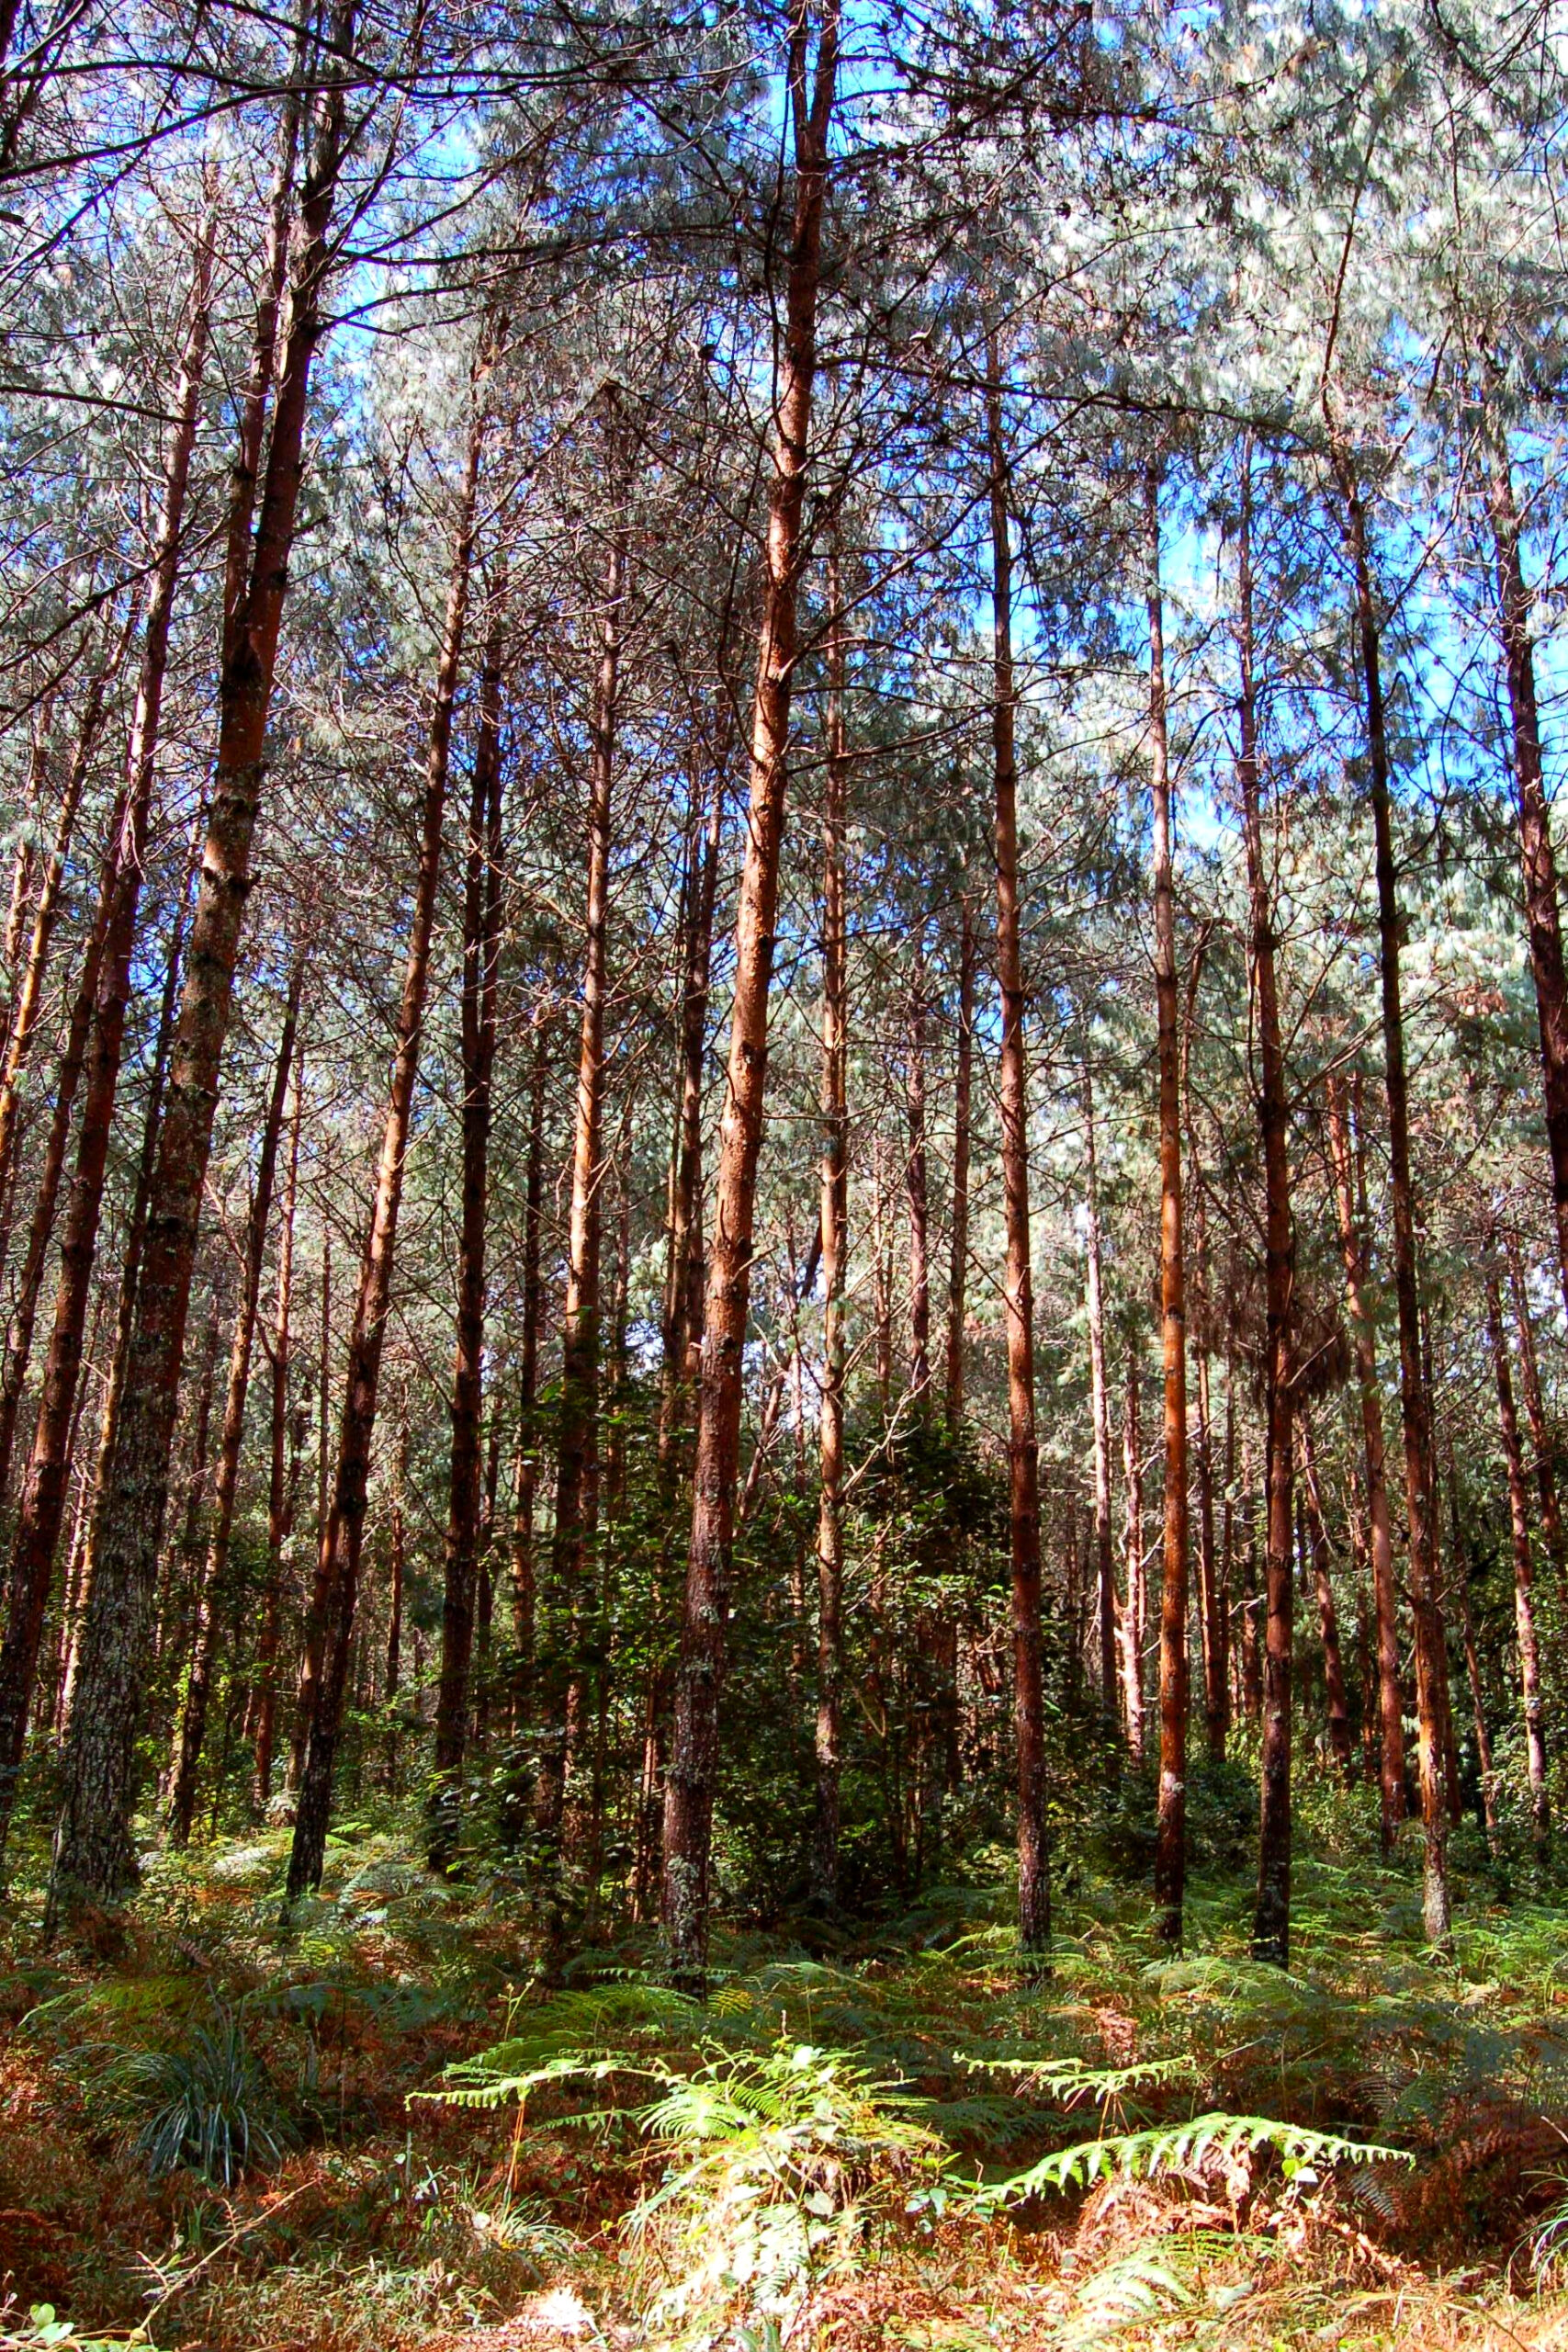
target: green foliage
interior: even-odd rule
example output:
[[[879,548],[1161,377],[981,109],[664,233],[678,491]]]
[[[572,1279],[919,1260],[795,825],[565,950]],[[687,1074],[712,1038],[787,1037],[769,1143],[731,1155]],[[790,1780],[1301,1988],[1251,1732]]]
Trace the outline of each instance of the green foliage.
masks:
[[[0,2308],[0,2352],[122,2352],[122,2346],[102,2338],[79,2335],[72,2323],[57,2317],[53,2304],[43,2302],[30,2306],[25,2321],[10,2310]]]
[[[773,2324],[784,2335],[814,2286],[854,2274],[865,2257],[876,2229],[903,2206],[913,2185],[937,2177],[947,2159],[942,2142],[918,2119],[908,2095],[838,2052],[783,2042],[762,2057],[710,2055],[687,2076],[674,2076],[639,2120],[666,2164],[660,2185],[626,2217],[627,2236],[663,2279],[650,2309],[655,2323],[682,2330],[727,2312],[751,2325]]]
[[[1048,2154],[1022,2174],[998,2183],[982,2184],[976,2193],[976,2204],[984,2211],[1021,2201],[1044,2191],[1087,2188],[1098,2180],[1116,2176],[1151,2178],[1166,2173],[1195,2171],[1211,2163],[1230,2164],[1238,2156],[1270,2148],[1280,2156],[1287,2179],[1312,2187],[1324,2171],[1340,2164],[1410,2163],[1408,2153],[1266,2118],[1235,2115],[1215,2111],[1178,2123],[1085,2142]]]
[[[174,2037],[152,2048],[102,2040],[73,2049],[69,2063],[93,2105],[118,2127],[124,2143],[156,2180],[183,2166],[230,2188],[259,2156],[276,2161],[291,2133],[268,2071],[251,2045],[243,2013],[214,2000],[209,2019],[181,2021]]]

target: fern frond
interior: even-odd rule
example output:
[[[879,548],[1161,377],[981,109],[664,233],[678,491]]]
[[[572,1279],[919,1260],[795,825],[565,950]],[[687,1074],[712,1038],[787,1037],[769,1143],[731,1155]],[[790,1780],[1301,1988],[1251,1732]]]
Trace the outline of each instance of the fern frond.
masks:
[[[1182,2123],[1086,2142],[1047,2154],[1025,2172],[1001,2183],[981,2184],[975,2192],[976,2206],[986,2211],[1045,2191],[1089,2186],[1110,2177],[1147,2177],[1199,2165],[1211,2156],[1225,2160],[1269,2146],[1279,2154],[1292,2176],[1310,2167],[1331,2167],[1337,2165],[1414,2161],[1406,2153],[1272,2120],[1214,2111]]]

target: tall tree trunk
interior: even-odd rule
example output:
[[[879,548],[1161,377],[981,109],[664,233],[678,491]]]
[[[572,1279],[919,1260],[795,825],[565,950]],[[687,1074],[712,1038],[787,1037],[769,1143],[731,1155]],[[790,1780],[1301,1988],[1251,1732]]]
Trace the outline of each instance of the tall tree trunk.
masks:
[[[450,1865],[457,1849],[458,1796],[468,1717],[475,1583],[480,1549],[481,1461],[480,1448],[490,1138],[501,910],[502,714],[502,594],[499,583],[494,594],[480,676],[479,730],[472,775],[465,882],[461,1033],[463,1082],[461,1216],[451,1416],[452,1436],[447,1522],[445,1541],[442,1643],[429,1833],[430,1860],[438,1870]]]
[[[292,1354],[291,1314],[299,1147],[303,1093],[303,1043],[296,1053],[289,1128],[289,1148],[282,1203],[273,1335],[268,1351],[271,1396],[266,1571],[253,1673],[254,1804],[264,1815],[270,1801],[276,1736],[279,1639],[287,1552],[293,1530],[295,1492],[288,1461]]]
[[[809,57],[813,0],[793,0],[787,77],[795,156],[795,187],[783,341],[778,362],[762,619],[753,711],[746,855],[739,894],[730,1054],[717,1175],[716,1226],[705,1301],[699,1427],[671,1753],[666,1781],[662,1906],[675,1982],[701,1991],[706,1975],[711,1827],[717,1760],[717,1717],[738,1475],[754,1199],[765,1087],[768,1009],[785,792],[789,716],[796,649],[796,601],[805,548],[803,507],[809,462],[821,234],[838,55],[840,0],[820,0],[820,29],[814,69]]]
[[[1129,1750],[1134,1761],[1142,1763],[1145,1752],[1145,1714],[1142,1652],[1145,1602],[1143,1548],[1143,1473],[1139,1413],[1139,1366],[1136,1342],[1129,1346],[1122,1437],[1124,1502],[1124,1570],[1125,1600],[1122,1613],[1122,1679]]]
[[[812,1894],[824,1907],[837,1905],[840,1883],[840,1797],[842,1681],[841,1615],[843,1571],[842,1493],[846,1359],[843,1310],[848,1234],[848,1001],[845,874],[848,776],[844,703],[845,644],[837,555],[829,568],[826,794],[823,836],[822,938],[823,971],[821,1101],[823,1140],[821,1170],[820,1241],[824,1295],[823,1359],[819,1415],[819,1493],[817,1558],[818,1600],[817,1708],[815,1728],[816,1805],[812,1866]]]
[[[248,1223],[225,1397],[210,1536],[196,1597],[191,1667],[175,1743],[168,1811],[169,1838],[176,1848],[188,1844],[194,1819],[197,1782],[216,1658],[218,1605],[226,1579],[234,1516],[256,1317],[287,1092],[293,1061],[304,970],[303,956],[297,956],[290,976],[282,1031],[259,1151],[254,1192]]]
[[[999,1094],[1006,1244],[1005,1301],[1010,1420],[1009,1464],[1021,1950],[1029,1961],[1045,1954],[1050,1939],[1050,1873],[1046,1842],[1039,1478],[1035,1414],[1029,1186],[1029,1138],[1020,911],[1009,478],[998,342],[993,329],[987,340],[986,415],[989,472],[994,647],[992,713],[998,923],[997,974],[1001,1000]]]
[[[562,1349],[555,1519],[550,1561],[551,1598],[567,1631],[554,1648],[537,1808],[538,1829],[558,1847],[569,1809],[577,1822],[592,1679],[589,1620],[596,1614],[593,1571],[597,1554],[599,1481],[603,1137],[605,1072],[604,1021],[608,978],[609,876],[619,673],[626,591],[627,534],[622,522],[612,536],[593,696],[585,880],[585,933]]]
[[[56,1075],[54,1106],[6,1339],[4,1373],[0,1379],[0,1502],[8,1493],[17,1420],[29,1363],[36,1316],[50,1241],[54,1227],[76,1093],[85,1062],[104,954],[118,891],[119,856],[128,801],[122,791],[111,815],[94,919],[81,963],[64,1048]]]
[[[478,489],[487,420],[485,380],[494,348],[489,326],[474,369],[473,403],[431,719],[416,882],[385,1125],[370,1223],[365,1242],[351,1334],[336,1464],[317,1570],[321,1633],[318,1679],[301,1687],[299,1705],[308,1727],[286,1888],[287,1906],[321,1883],[358,1590],[370,1463],[397,1235],[424,1016],[448,778],[453,708],[462,659],[475,532]]]
[[[1538,1637],[1534,1614],[1529,1494],[1503,1321],[1500,1290],[1495,1265],[1488,1264],[1486,1277],[1487,1337],[1492,1358],[1508,1496],[1514,1572],[1516,1625],[1532,1821],[1537,1843],[1544,1843],[1550,1832],[1551,1812]],[[1464,1573],[1462,1559],[1456,1558],[1456,1571],[1462,1580]]]
[[[1554,1448],[1545,1412],[1532,1320],[1517,1237],[1511,1232],[1506,1239],[1511,1300],[1517,1341],[1519,1369],[1534,1455],[1541,1528],[1560,1600],[1568,1606],[1568,1548],[1557,1490]]]
[[[1185,1301],[1182,1217],[1180,1051],[1173,880],[1173,832],[1168,745],[1159,553],[1158,471],[1151,466],[1145,478],[1147,609],[1150,641],[1150,732],[1153,813],[1153,887],[1159,1091],[1161,1315],[1165,1453],[1163,1567],[1160,1622],[1160,1746],[1155,1871],[1156,1935],[1162,1943],[1178,1948],[1182,1939],[1186,1856],[1185,1809],[1189,1681],[1187,1637],[1189,1526]]]
[[[93,1499],[84,1567],[82,1604],[85,1609],[94,1573],[94,1542],[99,1509],[112,1471],[120,1413],[129,1370],[138,1287],[148,1224],[178,994],[183,977],[187,920],[203,831],[201,810],[193,824],[173,934],[167,951],[164,980],[142,1115],[142,1132],[118,1285],[114,1348],[101,1404]],[[161,1612],[154,1611],[153,1645],[160,1641]]]
[[[1266,1558],[1259,1867],[1252,1943],[1255,1957],[1286,1967],[1289,1960],[1292,1856],[1292,1321],[1295,1264],[1288,1153],[1288,1098],[1279,1009],[1272,898],[1265,858],[1256,713],[1251,556],[1251,448],[1244,448],[1238,560],[1239,755],[1237,768],[1248,872],[1252,980],[1257,993],[1261,1083],[1258,1098],[1265,1182],[1266,1401]]]
[[[254,831],[265,767],[266,731],[302,470],[310,365],[321,327],[320,291],[332,260],[329,230],[343,151],[355,0],[337,0],[323,61],[312,145],[302,188],[290,274],[289,323],[281,349],[265,481],[257,514],[244,607],[219,682],[219,738],[200,886],[162,1127],[126,1389],[111,1470],[95,1514],[94,1572],[82,1632],[77,1694],[63,1758],[63,1807],[51,1891],[52,1905],[114,1905],[136,1879],[129,1830],[136,1796],[136,1733],[157,1555],[163,1531],[190,1289]]]
[[[1530,627],[1531,596],[1524,576],[1519,523],[1506,435],[1494,432],[1488,479],[1488,497],[1496,562],[1500,622],[1511,724],[1525,913],[1537,1004],[1560,1277],[1568,1305],[1568,986],[1560,917],[1560,895],[1544,775]]]
[[[1337,1608],[1331,1576],[1332,1557],[1310,1420],[1303,1408],[1299,1419],[1303,1497],[1310,1556],[1318,1607],[1325,1668],[1325,1690],[1330,1749],[1341,1776],[1348,1783],[1351,1776],[1352,1741]]]
[[[677,1437],[686,1422],[701,1334],[703,1101],[713,932],[724,801],[723,759],[714,764],[705,824],[693,834],[687,880],[671,1190],[659,1444],[660,1468],[668,1486],[673,1483]]]
[[[955,1042],[954,1124],[952,1178],[949,1292],[945,1374],[946,1412],[950,1426],[955,1432],[963,1422],[964,1396],[964,1329],[966,1305],[976,945],[972,906],[966,889],[960,899],[960,942],[958,1020]]]
[[[534,1041],[529,1092],[530,1110],[525,1174],[518,1446],[513,1503],[511,1557],[513,1652],[509,1719],[513,1738],[521,1734],[532,1689],[536,1659],[536,1585],[534,1516],[537,1473],[536,1418],[539,1341],[543,1319],[541,1261],[544,1185],[544,1130],[549,1032],[546,997],[542,995],[534,1016]]]
[[[1086,1059],[1082,1074],[1086,1157],[1086,1282],[1090,1363],[1094,1503],[1093,1518],[1101,1705],[1108,1725],[1117,1724],[1116,1596],[1111,1521],[1110,1407],[1107,1379],[1096,1134],[1091,1075]]]
[[[931,1385],[930,1340],[931,1318],[928,1162],[926,1127],[926,1040],[927,1020],[924,935],[916,935],[916,973],[908,1011],[906,1097],[908,1139],[906,1176],[909,1249],[910,1318],[909,1393],[922,1411],[929,1402]]]
[[[1348,1313],[1357,1358],[1377,1649],[1378,1702],[1381,1729],[1379,1765],[1382,1839],[1385,1855],[1393,1851],[1399,1823],[1404,1818],[1404,1747],[1402,1696],[1399,1685],[1399,1641],[1381,1391],[1377,1367],[1375,1333],[1365,1293],[1366,1249],[1353,1184],[1352,1151],[1343,1080],[1332,1072],[1327,1082],[1329,1129]]]
[[[332,1458],[333,1266],[331,1214],[327,1208],[331,1187],[331,1153],[327,1150],[320,1185],[323,1206],[321,1235],[321,1311],[318,1335],[316,1443],[316,1507],[314,1520],[314,1562],[305,1611],[287,1781],[287,1793],[296,1798],[304,1764],[315,1693],[320,1686],[325,1623],[326,1577],[329,1557],[325,1540],[330,1512]]]
[[[1462,1540],[1458,1477],[1451,1443],[1449,1449],[1448,1466],[1451,1534],[1467,1677],[1471,1694],[1483,1803],[1483,1820],[1489,1845],[1495,1848],[1498,1827],[1495,1803],[1495,1775],[1493,1752],[1485,1714],[1483,1688],[1468,1589],[1468,1567]]]
[[[112,901],[98,963],[82,1121],[62,1249],[55,1309],[28,1476],[12,1551],[8,1628],[0,1657],[0,1842],[6,1835],[33,1692],[43,1622],[66,1497],[68,1462],[131,977],[141,884],[147,846],[164,684],[170,642],[186,496],[197,423],[209,332],[213,232],[210,217],[198,233],[192,302],[166,451],[164,500],[136,700],[130,735],[119,835],[112,852]]]
[[[83,793],[100,727],[106,692],[124,650],[123,639],[116,653],[98,669],[88,688],[50,856],[44,866],[27,957],[0,1067],[0,1195],[6,1202],[0,1227],[0,1261],[6,1256],[11,1227],[13,1162],[21,1102],[21,1084],[40,1006],[71,843]]]
[[[1202,1668],[1206,1749],[1212,1762],[1224,1761],[1228,1730],[1228,1703],[1219,1569],[1216,1551],[1211,1393],[1212,1327],[1207,1228],[1207,1194],[1200,1163],[1190,1077],[1190,1057],[1207,933],[1206,927],[1190,960],[1180,1056],[1180,1092],[1185,1106],[1193,1227],[1194,1292],[1201,1308],[1195,1389],[1195,1460],[1199,1504],[1198,1553],[1198,1611]]]
[[[1412,1607],[1415,1620],[1419,1768],[1424,1838],[1424,1920],[1428,1939],[1445,1951],[1451,1941],[1451,1910],[1448,1875],[1443,1742],[1446,1700],[1446,1659],[1438,1600],[1430,1406],[1421,1358],[1419,1288],[1400,974],[1401,917],[1393,842],[1390,769],[1380,655],[1380,636],[1362,500],[1349,459],[1337,448],[1336,462],[1354,573],[1375,843],[1383,1039],[1388,1107],[1393,1221]]]

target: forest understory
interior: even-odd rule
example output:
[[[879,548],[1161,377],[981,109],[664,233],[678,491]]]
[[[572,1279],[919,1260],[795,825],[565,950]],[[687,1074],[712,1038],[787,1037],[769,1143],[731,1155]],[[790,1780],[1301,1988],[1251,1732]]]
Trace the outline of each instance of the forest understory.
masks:
[[[530,1911],[503,1869],[437,1880],[418,1855],[418,1819],[382,1806],[340,1824],[318,1900],[282,1935],[283,1832],[158,1859],[112,1952],[38,1952],[39,1888],[24,1870],[6,1913],[0,2211],[6,2352],[102,2343],[248,2352],[521,2352],[533,2346],[1021,2347],[1552,2346],[1568,2342],[1568,2018],[1556,1881],[1461,1832],[1454,1860],[1463,1917],[1450,1962],[1427,1950],[1410,1855],[1383,1865],[1361,1792],[1325,1793],[1299,1854],[1292,1973],[1248,1959],[1249,1886],[1235,1872],[1247,1783],[1231,1768],[1199,1776],[1185,1952],[1151,1957],[1137,1785],[1072,1805],[1076,1865],[1064,1880],[1050,1980],[1021,1982],[1006,1855],[981,1849],[905,1910],[828,1928],[807,1914],[732,1928],[718,1939],[705,2010],[668,1990],[648,1939],[587,1942],[549,1990],[530,1968]]]

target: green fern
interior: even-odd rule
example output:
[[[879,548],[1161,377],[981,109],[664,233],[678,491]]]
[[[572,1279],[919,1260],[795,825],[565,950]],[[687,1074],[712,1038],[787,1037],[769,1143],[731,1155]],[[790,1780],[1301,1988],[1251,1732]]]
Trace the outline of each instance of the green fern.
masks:
[[[1147,2177],[1200,2165],[1210,2158],[1230,2159],[1269,2147],[1280,2155],[1288,2178],[1303,2178],[1338,2165],[1414,2161],[1406,2153],[1269,2119],[1212,2112],[1181,2123],[1084,2142],[1047,2154],[1027,2171],[1003,2182],[979,2185],[974,2199],[980,2210],[991,2210],[1045,2191],[1090,2187],[1096,2180],[1115,2176]]]

